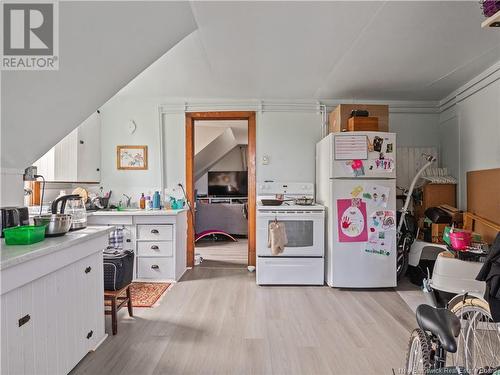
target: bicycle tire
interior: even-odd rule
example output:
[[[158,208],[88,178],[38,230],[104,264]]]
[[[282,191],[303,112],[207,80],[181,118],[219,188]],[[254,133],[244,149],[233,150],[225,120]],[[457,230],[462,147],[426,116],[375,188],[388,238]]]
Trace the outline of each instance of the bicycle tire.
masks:
[[[412,244],[414,240],[413,236],[409,233],[405,233],[402,238],[401,238],[397,247],[396,260],[396,264],[397,278],[398,282],[406,273],[408,269],[409,263],[409,252]],[[400,257],[401,254],[401,259]]]
[[[472,335],[476,335],[475,328],[469,324],[463,326],[459,338],[459,346],[462,345],[462,353],[458,352],[454,359],[455,365],[462,365],[468,369],[471,373],[475,373],[479,368],[486,367],[491,367],[500,365],[500,363],[493,363],[500,360],[500,339],[497,333],[496,341],[493,334],[493,337],[487,345],[483,342],[478,343],[477,337]],[[483,325],[495,325],[492,321],[489,305],[486,301],[476,297],[469,297],[464,300],[458,302],[449,309],[462,320],[464,313],[473,316],[473,321],[476,321],[479,314],[490,319],[492,322],[483,323]],[[475,356],[475,351],[481,351],[484,353],[485,348],[494,349],[490,353],[486,353],[485,357],[478,360]],[[472,339],[474,343],[473,347],[466,349],[466,342],[468,346]]]
[[[421,375],[427,373],[432,367],[432,345],[428,336],[422,329],[418,328],[412,331],[408,345],[405,370],[405,375]],[[416,368],[418,364],[422,365]]]

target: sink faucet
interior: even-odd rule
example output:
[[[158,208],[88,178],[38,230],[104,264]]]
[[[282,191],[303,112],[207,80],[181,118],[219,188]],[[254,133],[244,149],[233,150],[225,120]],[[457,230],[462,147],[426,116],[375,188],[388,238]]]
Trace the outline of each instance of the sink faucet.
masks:
[[[126,207],[129,208],[131,207],[131,199],[133,199],[129,196],[125,194],[122,195],[125,196],[127,200],[126,201]]]

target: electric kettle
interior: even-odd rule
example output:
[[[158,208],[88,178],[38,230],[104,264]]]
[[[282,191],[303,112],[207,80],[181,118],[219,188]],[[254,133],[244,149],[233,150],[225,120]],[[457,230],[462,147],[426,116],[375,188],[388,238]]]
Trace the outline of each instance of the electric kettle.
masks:
[[[53,214],[61,213],[62,214],[66,213],[72,215],[72,223],[70,229],[70,231],[86,228],[87,224],[87,216],[84,202],[80,195],[72,194],[74,195],[67,195],[61,196],[55,199],[52,203],[51,210]],[[60,202],[60,212],[57,211]]]

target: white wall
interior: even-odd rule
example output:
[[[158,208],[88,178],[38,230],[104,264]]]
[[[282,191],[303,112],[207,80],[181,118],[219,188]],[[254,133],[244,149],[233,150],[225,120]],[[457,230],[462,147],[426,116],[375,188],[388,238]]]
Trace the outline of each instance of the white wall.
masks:
[[[439,142],[441,161],[442,165],[448,167],[449,173],[460,181],[460,168],[459,161],[460,157],[459,146],[459,135],[458,118],[456,112],[456,107],[454,106],[442,112],[439,118]],[[460,191],[460,182],[458,188]]]
[[[439,113],[408,113],[390,112],[389,117],[389,131],[397,133],[397,143],[398,147],[424,147],[439,146]]]
[[[256,125],[257,181],[263,181],[269,179],[295,181],[314,181],[314,171],[315,145],[321,136],[321,116],[314,112],[295,112],[291,110],[280,112],[265,112],[257,114]],[[184,130],[185,122],[184,113],[165,113],[163,116],[164,120],[165,158],[165,186],[173,186],[179,182],[185,182],[185,163]],[[270,155],[270,165],[262,165],[261,160],[263,155]],[[244,111],[248,108],[239,108]]]
[[[298,112],[264,112],[257,115],[256,146],[257,181],[262,182],[266,180],[302,182],[315,182],[315,145],[321,138],[321,117],[320,113]],[[269,156],[269,165],[263,165],[261,161],[264,155]]]
[[[13,206],[24,206],[24,189],[23,174],[25,171],[21,170],[2,168],[0,175],[0,207]]]
[[[162,98],[137,99],[117,96],[102,107],[101,117],[102,129],[102,185],[107,189],[113,189],[113,194],[117,199],[123,192],[134,195],[134,201],[138,194],[159,188],[161,184],[161,171],[158,164],[160,159],[159,150],[160,144],[157,127],[159,119],[158,108],[163,102]],[[257,126],[256,133],[257,181],[272,180],[282,180],[303,182],[315,180],[315,144],[321,137],[321,115],[315,111],[313,105],[309,111],[298,111],[292,107],[281,106],[279,111],[269,111],[257,112],[256,120]],[[182,108],[174,110],[165,110],[162,116],[164,145],[163,182],[165,187],[175,187],[178,182],[185,183],[185,116]],[[398,133],[398,146],[439,146],[439,115],[435,113],[403,112],[397,110],[390,113],[390,130]],[[148,171],[116,171],[115,149],[116,144],[148,144],[150,167]],[[138,123],[138,130],[133,136],[126,133],[126,124],[132,118]],[[256,110],[243,106],[236,108],[232,107],[226,110]],[[263,155],[269,156],[269,165],[262,165]],[[225,110],[214,104],[214,109],[204,108],[199,110]],[[435,108],[430,108],[428,112],[435,112]]]
[[[440,136],[443,157],[449,160],[459,179],[459,206],[463,209],[467,208],[466,174],[470,171],[495,168],[500,168],[500,62],[493,66],[456,91],[453,95],[443,100],[443,111],[440,117]]]
[[[195,133],[194,148],[195,155],[203,149],[209,144],[213,141],[224,132],[227,128],[221,127],[200,126],[195,129]]]
[[[116,202],[123,198],[122,194],[132,195],[134,201],[138,200],[143,191],[145,195],[161,188],[160,137],[159,115],[156,101],[139,100],[117,97],[105,104],[101,109],[101,185],[106,190],[113,190],[111,201]],[[148,170],[117,170],[116,165],[116,145],[148,145]],[[131,120],[135,121],[137,128],[132,135],[129,131],[129,124]],[[184,138],[175,137],[170,141],[174,144],[178,142],[184,144]]]

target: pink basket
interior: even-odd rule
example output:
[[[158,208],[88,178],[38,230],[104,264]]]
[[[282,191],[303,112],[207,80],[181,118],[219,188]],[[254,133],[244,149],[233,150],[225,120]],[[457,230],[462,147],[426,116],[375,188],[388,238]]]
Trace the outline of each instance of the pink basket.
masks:
[[[454,250],[466,250],[469,245],[470,245],[472,236],[470,232],[460,231],[455,231],[449,233],[451,245]]]

